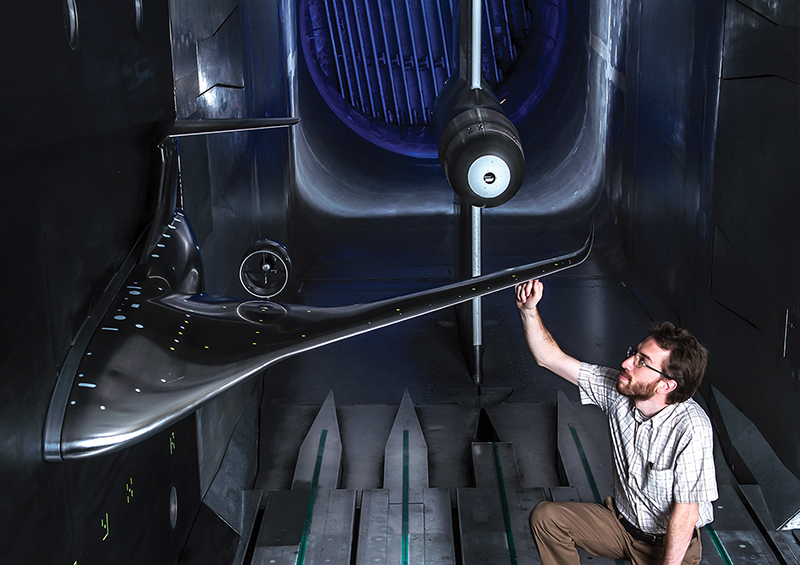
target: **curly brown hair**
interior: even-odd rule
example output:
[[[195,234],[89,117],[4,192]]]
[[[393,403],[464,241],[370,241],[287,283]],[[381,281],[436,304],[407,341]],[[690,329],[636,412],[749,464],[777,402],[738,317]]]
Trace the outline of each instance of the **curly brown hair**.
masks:
[[[686,330],[675,326],[669,322],[660,322],[653,325],[650,334],[660,348],[671,352],[661,371],[670,379],[676,382],[677,386],[669,395],[666,400],[670,404],[680,403],[692,397],[702,381],[705,372],[708,356],[708,350],[690,333]]]

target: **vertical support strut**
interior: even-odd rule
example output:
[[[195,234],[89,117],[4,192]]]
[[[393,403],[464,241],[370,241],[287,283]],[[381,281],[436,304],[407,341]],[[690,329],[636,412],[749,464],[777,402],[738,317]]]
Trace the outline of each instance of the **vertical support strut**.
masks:
[[[459,226],[457,248],[457,277],[466,279],[481,276],[482,268],[482,208],[473,206],[462,200],[456,207]],[[459,338],[462,353],[466,359],[469,372],[474,384],[478,386],[479,392],[484,379],[482,366],[483,352],[482,327],[482,303],[481,298],[476,298],[461,305],[456,308]]]
[[[469,50],[470,55],[469,64],[469,82],[472,90],[480,90],[482,78],[481,67],[481,16],[482,0],[471,0],[470,8],[471,12],[471,22],[469,34],[469,39],[470,43]]]
[[[480,386],[483,380],[482,361],[482,301],[480,297],[473,300],[471,304],[472,314],[472,355],[469,359],[471,371],[476,385]],[[481,246],[482,208],[470,206],[471,210],[470,220],[471,230],[471,249],[472,277],[481,276]]]

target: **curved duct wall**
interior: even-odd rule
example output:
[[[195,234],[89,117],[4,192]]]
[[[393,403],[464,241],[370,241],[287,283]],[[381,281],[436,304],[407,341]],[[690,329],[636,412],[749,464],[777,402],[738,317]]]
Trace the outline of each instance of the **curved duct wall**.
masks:
[[[396,137],[391,148],[385,148],[387,126],[375,118],[371,123],[363,113],[345,105],[343,100],[331,94],[333,86],[325,82],[316,60],[308,60],[309,55],[316,56],[309,41],[305,41],[305,48],[298,46],[296,108],[303,121],[295,130],[295,155],[297,203],[301,209],[313,210],[315,215],[364,218],[398,215],[452,214],[453,196],[435,157],[435,143],[425,145],[432,135],[423,127],[407,135],[415,142],[398,149],[400,134],[396,126],[392,131]],[[586,54],[590,36],[590,10],[587,4],[569,2],[560,19],[554,20],[561,36],[556,39],[556,45],[563,43],[563,50],[553,49],[543,65],[553,72],[546,91],[540,91],[542,83],[526,79],[537,42],[532,40],[519,57],[506,82],[497,86],[498,98],[509,103],[507,110],[521,134],[527,163],[523,186],[515,198],[492,213],[542,216],[561,213],[585,213],[600,195],[603,151],[604,91],[591,85],[598,68],[596,57]]]

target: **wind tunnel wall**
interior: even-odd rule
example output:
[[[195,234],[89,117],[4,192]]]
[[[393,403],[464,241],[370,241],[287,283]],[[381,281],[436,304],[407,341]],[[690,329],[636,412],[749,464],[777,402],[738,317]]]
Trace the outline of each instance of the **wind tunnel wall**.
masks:
[[[9,79],[3,89],[4,120],[0,136],[0,185],[4,202],[0,212],[2,231],[2,353],[0,363],[0,545],[3,563],[176,563],[199,505],[194,416],[129,451],[80,463],[51,464],[42,459],[42,441],[45,418],[59,371],[79,329],[116,270],[120,267],[153,213],[158,166],[157,144],[166,124],[174,120],[168,3],[146,1],[139,27],[130,3],[79,3],[77,7],[77,30],[71,47],[65,29],[66,2],[30,2],[10,5],[0,24],[0,59]],[[173,486],[177,495],[175,528],[170,525],[170,496]],[[178,448],[170,454],[170,440]]]
[[[800,476],[800,429],[796,424],[796,408],[800,402],[797,307],[800,296],[800,197],[800,134],[800,55],[798,1],[772,3],[725,1],[703,3],[686,0],[667,4],[635,2],[628,7],[628,32],[621,46],[628,54],[613,89],[607,188],[622,242],[631,263],[681,323],[694,331],[712,352],[704,388],[714,385],[751,419],[787,467]]]

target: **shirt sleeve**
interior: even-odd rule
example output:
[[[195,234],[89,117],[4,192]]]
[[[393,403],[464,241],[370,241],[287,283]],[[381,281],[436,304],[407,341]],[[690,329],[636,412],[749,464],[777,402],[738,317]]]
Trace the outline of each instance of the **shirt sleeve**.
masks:
[[[585,363],[581,363],[577,379],[580,392],[581,404],[592,404],[597,406],[607,413],[615,400],[620,396],[616,389],[616,384],[619,371],[606,367]]]
[[[706,415],[699,410],[693,411],[689,419],[690,424],[685,431],[686,441],[676,458],[674,476],[673,494],[675,502],[682,503],[693,503],[710,502],[718,499],[718,494],[713,454],[713,432]]]

